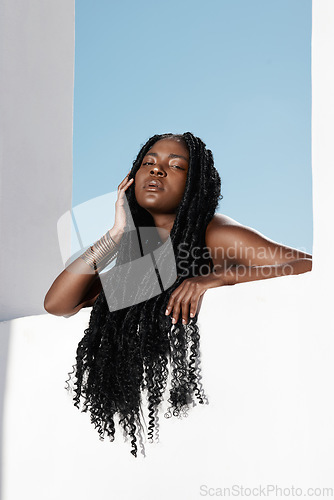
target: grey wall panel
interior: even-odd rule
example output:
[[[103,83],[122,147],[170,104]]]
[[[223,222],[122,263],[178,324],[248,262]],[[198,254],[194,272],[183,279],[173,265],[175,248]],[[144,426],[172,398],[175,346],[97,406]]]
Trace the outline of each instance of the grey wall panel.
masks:
[[[72,181],[72,129],[74,42],[74,0],[2,0],[0,7],[0,91],[1,107],[0,130],[1,139],[0,172],[0,321],[27,315],[42,313],[44,296],[51,283],[63,268],[58,247],[56,227],[57,220],[71,205]]]

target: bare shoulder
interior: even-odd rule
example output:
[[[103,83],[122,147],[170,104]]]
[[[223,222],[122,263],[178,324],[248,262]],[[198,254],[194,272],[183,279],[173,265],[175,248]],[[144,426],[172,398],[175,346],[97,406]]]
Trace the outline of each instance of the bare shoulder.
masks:
[[[235,220],[223,214],[216,214],[206,228],[205,241],[206,247],[210,249],[212,255],[217,255],[217,249],[219,249],[224,257],[215,261],[220,263],[225,260],[232,264],[241,264],[250,265],[250,261],[247,255],[252,255],[251,265],[276,265],[297,259],[312,258],[311,255],[297,249],[280,244],[262,234],[258,231],[250,227],[241,224]]]
[[[226,215],[217,213],[210,222],[207,227],[205,236],[206,246],[210,248],[218,246],[227,246],[229,247],[237,242],[241,242],[250,246],[262,243],[274,243],[273,241],[266,237],[258,231],[248,226],[246,226]]]
[[[228,216],[223,214],[217,213],[213,216],[207,227],[207,232],[211,232],[212,231],[216,228],[224,226],[235,226],[242,227],[242,224],[241,224],[235,220]]]
[[[205,237],[207,246],[211,246],[209,244],[215,237],[218,232],[221,238],[224,234],[229,240],[231,236],[237,233],[240,228],[246,228],[242,224],[228,216],[220,213],[216,213],[208,224]]]

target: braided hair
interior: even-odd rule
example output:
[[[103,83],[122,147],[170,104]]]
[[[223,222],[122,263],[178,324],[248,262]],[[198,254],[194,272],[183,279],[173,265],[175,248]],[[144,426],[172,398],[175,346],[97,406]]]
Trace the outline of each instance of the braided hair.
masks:
[[[127,307],[111,311],[108,304],[116,304],[121,292],[132,288],[130,265],[120,279],[113,278],[110,297],[106,297],[105,288],[101,291],[93,306],[88,327],[77,347],[76,362],[67,382],[67,389],[71,389],[69,383],[73,375],[74,405],[83,412],[89,411],[91,420],[102,440],[106,434],[112,442],[115,436],[115,418],[123,430],[124,438],[131,438],[131,453],[136,457],[139,443],[143,449],[143,414],[141,406],[145,394],[148,412],[148,439],[151,443],[157,436],[159,409],[170,378],[169,396],[167,400],[169,407],[164,416],[186,416],[190,403],[195,404],[195,400],[202,404],[206,401],[201,382],[199,363],[199,331],[196,314],[187,325],[183,325],[180,317],[176,324],[172,325],[170,316],[164,315],[171,293],[186,279],[182,270],[187,270],[187,277],[199,275],[203,267],[212,272],[212,259],[204,252],[206,228],[213,217],[220,199],[221,179],[214,165],[212,153],[201,139],[188,132],[183,134],[170,134],[154,135],[142,147],[133,163],[129,178],[134,177],[148,151],[158,140],[171,139],[184,142],[189,150],[189,166],[183,198],[178,207],[170,236],[174,254],[177,277],[172,279],[171,286],[148,299]],[[134,249],[139,246],[132,243],[140,236],[139,227],[155,228],[153,217],[137,203],[133,183],[125,193],[136,231],[125,231],[121,241],[113,273],[122,268],[122,264],[134,262],[139,256]],[[149,290],[152,279],[145,274],[140,285],[141,292]],[[190,250],[199,249],[198,256]]]

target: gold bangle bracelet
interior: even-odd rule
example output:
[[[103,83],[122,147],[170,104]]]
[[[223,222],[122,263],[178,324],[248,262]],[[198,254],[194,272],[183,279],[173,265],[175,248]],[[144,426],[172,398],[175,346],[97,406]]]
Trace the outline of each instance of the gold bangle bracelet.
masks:
[[[97,266],[102,267],[101,265],[107,262],[109,263],[115,258],[118,251],[119,246],[113,239],[108,232],[104,235],[91,246],[82,254],[81,258],[93,269],[97,272]]]

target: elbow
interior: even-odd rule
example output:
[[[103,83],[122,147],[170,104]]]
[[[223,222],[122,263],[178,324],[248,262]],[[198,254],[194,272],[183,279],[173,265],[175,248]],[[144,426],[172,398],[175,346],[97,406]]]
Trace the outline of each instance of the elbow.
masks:
[[[59,316],[72,315],[67,312],[62,311],[61,309],[49,299],[48,300],[47,295],[44,300],[44,308],[47,313],[57,316]]]
[[[50,305],[50,301],[48,299],[48,295],[46,295],[44,299],[44,303],[43,306],[46,312],[50,313],[51,315],[52,313],[52,309]]]
[[[307,272],[312,271],[312,258],[307,258],[303,260],[305,261],[304,264],[304,271],[301,272]]]
[[[295,274],[295,275],[304,273],[312,271],[312,259],[304,258],[300,259],[298,259],[292,262],[284,264],[283,266],[283,270],[289,270],[288,273],[291,274]]]
[[[44,308],[46,312],[55,316],[58,316],[67,318],[72,316],[77,313],[80,308],[77,308],[73,310],[65,310],[53,303],[46,297],[45,296],[44,303]]]
[[[61,315],[54,306],[55,305],[52,305],[51,301],[46,298],[48,297],[45,297],[44,302],[44,308],[46,312],[53,315],[59,316]]]

